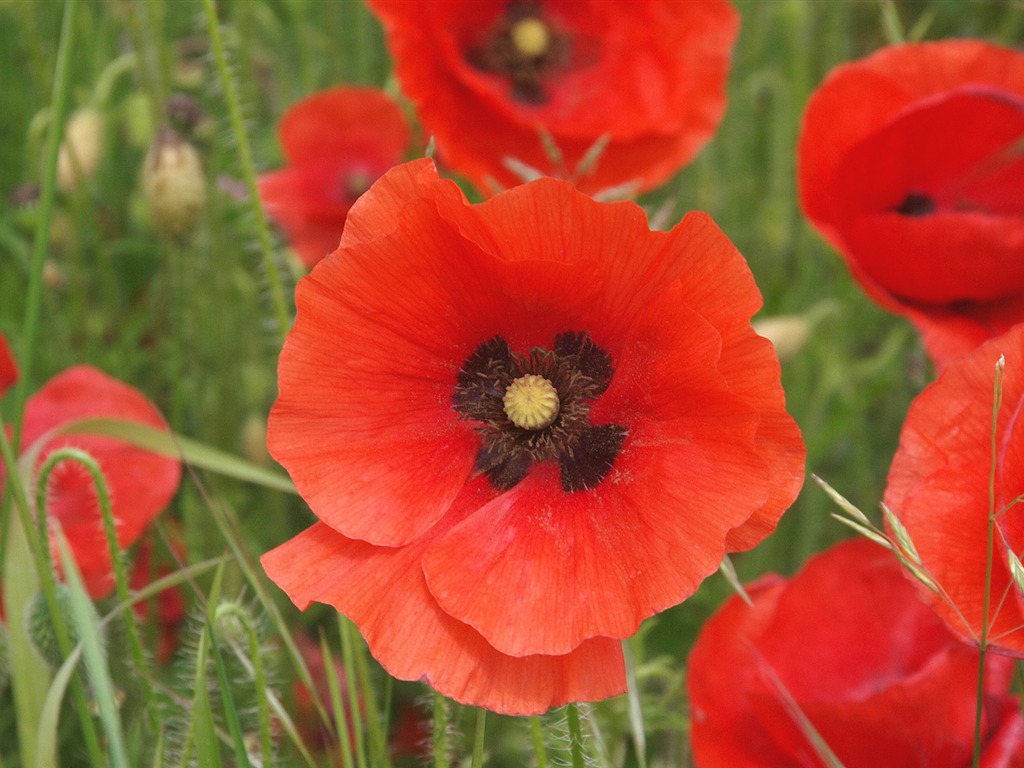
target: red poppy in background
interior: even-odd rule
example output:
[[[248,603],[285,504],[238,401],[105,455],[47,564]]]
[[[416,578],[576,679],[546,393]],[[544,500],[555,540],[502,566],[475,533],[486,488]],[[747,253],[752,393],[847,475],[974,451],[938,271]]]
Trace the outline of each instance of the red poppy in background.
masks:
[[[258,181],[261,200],[268,213],[286,232],[292,245],[305,265],[310,268],[338,246],[347,214],[353,203],[384,172],[401,161],[410,141],[409,129],[399,107],[380,90],[369,88],[343,87],[319,92],[293,106],[284,116],[279,127],[279,137],[288,166],[280,170],[262,174]]]
[[[725,87],[739,16],[727,0],[647,0],[624,3],[572,0],[439,0],[432,2],[369,0],[369,6],[381,17],[402,89],[413,102],[426,129],[435,136],[439,157],[487,193],[520,183],[522,177],[508,168],[509,157],[550,176],[570,178],[587,194],[628,184],[634,193],[657,187],[690,161],[712,136],[726,108]],[[594,169],[581,173],[578,164],[598,140],[607,142]],[[543,132],[553,139],[565,161],[554,163],[541,137]]]
[[[40,463],[56,449],[70,445],[86,451],[101,465],[108,486],[120,545],[125,548],[137,540],[147,525],[168,505],[178,486],[181,470],[178,460],[157,455],[110,438],[74,434],[48,439],[38,456]],[[31,446],[59,426],[84,418],[110,418],[134,421],[154,427],[166,428],[165,421],[154,405],[135,389],[93,368],[82,365],[67,369],[50,380],[26,402],[21,438],[23,447]],[[51,475],[48,491],[47,512],[51,520],[59,521],[89,593],[94,599],[106,596],[113,588],[112,566],[107,542],[103,532],[101,514],[91,477],[78,462],[65,461]]]
[[[814,558],[792,580],[769,574],[748,587],[752,607],[735,595],[706,623],[689,658],[687,679],[691,704],[691,736],[696,768],[818,767],[827,765],[808,735],[815,731],[845,768],[906,768],[910,766],[970,766],[972,757],[979,659],[977,650],[963,644],[917,597],[893,554],[864,538],[843,543]],[[1024,764],[1024,725],[1018,703],[1010,691],[1014,664],[1009,659],[991,655],[986,661],[982,767],[1005,768]]]
[[[541,179],[471,207],[453,183],[440,180],[431,161],[417,161],[388,172],[353,208],[340,249],[318,265],[297,288],[298,314],[279,361],[279,398],[271,411],[267,442],[321,522],[263,557],[265,570],[301,609],[316,601],[330,603],[357,623],[377,659],[397,678],[423,680],[456,700],[510,714],[537,713],[569,701],[598,699],[624,691],[620,638],[631,636],[643,619],[688,597],[730,550],[749,549],[771,532],[802,483],[804,450],[798,428],[786,412],[774,350],[748,323],[762,301],[744,260],[706,214],[690,214],[671,232],[651,232],[638,205],[596,203],[565,182]]]
[[[834,70],[808,102],[798,149],[801,199],[804,210],[823,235],[845,256],[855,277],[873,298],[889,309],[907,316],[920,330],[930,354],[939,367],[1024,318],[1024,144],[1024,53],[978,41],[953,40],[892,47]]]
[[[0,396],[18,379],[18,370],[13,355],[7,342],[4,336],[0,333]]]
[[[1018,325],[1005,335],[989,341],[950,365],[911,405],[889,475],[885,502],[906,528],[926,571],[943,590],[943,596],[922,588],[922,594],[956,631],[977,644],[982,634],[988,542],[987,525],[990,509],[990,474],[995,468],[993,501],[996,513],[996,534],[992,554],[988,642],[1000,651],[1024,658],[1024,595],[1012,579],[1008,550],[1024,556],[1024,509],[1014,501],[1024,492],[1024,422],[1021,412],[1024,401],[1024,325]],[[994,369],[1001,356],[1005,358],[1001,405],[993,436]]]
[[[154,660],[161,664],[170,662],[179,646],[181,630],[187,615],[187,606],[183,590],[179,585],[162,590],[149,601],[136,603],[134,607],[136,615],[143,624],[150,626],[155,641]],[[155,536],[147,536],[141,540],[135,553],[130,578],[130,587],[136,592],[173,572],[178,564],[173,560],[184,561],[186,554],[183,533],[179,526],[171,526],[173,538],[169,542],[174,554],[174,559],[161,557],[157,554]]]

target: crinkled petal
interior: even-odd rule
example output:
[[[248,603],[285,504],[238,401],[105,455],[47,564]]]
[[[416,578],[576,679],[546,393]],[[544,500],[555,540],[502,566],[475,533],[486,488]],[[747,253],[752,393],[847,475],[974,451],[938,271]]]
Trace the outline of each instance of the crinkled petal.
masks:
[[[420,563],[424,551],[437,536],[495,494],[482,479],[467,487],[449,515],[422,539],[400,548],[379,547],[345,538],[323,524],[316,525],[261,558],[267,573],[301,609],[316,601],[331,604],[358,624],[376,659],[396,678],[425,681],[438,691],[465,704],[483,707],[506,714],[537,714],[569,702],[602,699],[625,691],[625,675],[619,642],[609,638],[592,638],[568,654],[515,657],[499,653],[477,632],[443,612],[426,587]]]
[[[109,489],[119,542],[123,548],[134,542],[149,524],[169,503],[177,489],[181,471],[179,462],[109,438],[74,435],[51,440],[40,454],[40,462],[59,447],[72,446],[87,451],[101,466]],[[55,376],[26,402],[21,444],[31,445],[51,429],[75,420],[102,417],[128,420],[163,429],[166,425],[160,413],[139,391],[89,366],[75,366]],[[64,462],[55,469],[48,488],[48,515],[62,526],[90,594],[94,597],[104,596],[113,586],[111,564],[97,499],[91,477],[77,462]]]

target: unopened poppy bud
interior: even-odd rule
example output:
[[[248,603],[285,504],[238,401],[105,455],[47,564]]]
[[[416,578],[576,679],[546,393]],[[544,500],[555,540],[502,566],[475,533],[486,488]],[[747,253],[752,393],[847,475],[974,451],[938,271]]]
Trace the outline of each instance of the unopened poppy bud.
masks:
[[[145,160],[143,172],[143,190],[156,227],[166,234],[181,235],[191,231],[206,201],[206,180],[200,156],[196,149],[171,129],[165,128],[160,131]]]
[[[76,111],[68,121],[62,143],[59,150],[57,169],[57,188],[64,192],[71,192],[81,183],[91,177],[99,166],[103,145],[104,119],[102,113],[92,108],[83,108]]]
[[[64,660],[53,622],[43,592],[37,592],[27,604],[25,626],[30,642],[38,654],[53,667],[58,667]],[[73,615],[69,590],[64,584],[57,584],[55,594],[58,607],[72,647],[78,644],[80,635]]]
[[[778,315],[780,316],[767,317],[752,323],[754,330],[760,335],[772,342],[775,347],[778,358],[782,362],[792,359],[806,344],[810,337],[811,325],[805,317],[798,315]]]

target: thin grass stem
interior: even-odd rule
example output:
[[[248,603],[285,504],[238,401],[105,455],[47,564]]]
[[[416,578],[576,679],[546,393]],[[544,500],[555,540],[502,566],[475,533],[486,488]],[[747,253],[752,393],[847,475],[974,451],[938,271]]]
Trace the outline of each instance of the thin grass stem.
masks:
[[[50,110],[51,121],[48,129],[38,207],[38,218],[33,237],[31,268],[27,290],[19,360],[21,374],[15,390],[14,444],[18,444],[21,428],[21,416],[32,376],[41,312],[44,270],[54,209],[58,157],[69,92],[73,50],[79,0],[67,0],[64,8]]]
[[[269,285],[281,343],[291,325],[290,314],[280,267],[275,256],[267,220],[260,202],[251,150],[245,128],[239,99],[234,81],[229,71],[214,0],[203,0],[211,46],[229,114],[233,135],[238,151],[238,160],[243,180],[247,189],[250,212],[255,222],[264,268]]]
[[[977,768],[980,764],[982,744],[982,725],[985,688],[985,664],[989,633],[989,615],[990,607],[996,507],[997,440],[998,415],[1001,405],[1003,389],[1002,385],[1005,357],[996,362],[993,389],[993,404],[990,437],[990,448],[991,460],[988,485],[989,505],[989,513],[987,517],[987,548],[982,620],[979,642],[978,680],[976,702],[973,754],[973,767]]]

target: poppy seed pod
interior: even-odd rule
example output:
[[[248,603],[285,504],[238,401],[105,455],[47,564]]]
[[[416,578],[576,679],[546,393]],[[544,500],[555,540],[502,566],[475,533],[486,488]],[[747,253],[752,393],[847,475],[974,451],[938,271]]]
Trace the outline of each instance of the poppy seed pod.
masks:
[[[152,215],[154,226],[163,233],[174,236],[185,235],[193,230],[206,203],[206,179],[201,158],[195,147],[170,128],[163,128],[159,132],[144,161],[142,181],[144,194]]]

